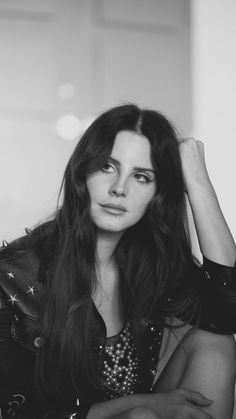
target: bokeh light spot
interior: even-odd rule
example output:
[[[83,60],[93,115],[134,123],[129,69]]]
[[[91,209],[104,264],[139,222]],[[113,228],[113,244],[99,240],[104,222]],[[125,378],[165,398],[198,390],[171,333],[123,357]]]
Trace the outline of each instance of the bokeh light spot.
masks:
[[[78,116],[77,116],[73,114],[68,114],[61,117],[60,117],[56,123],[56,129],[57,133],[62,139],[69,140],[73,140],[75,139],[81,134],[82,130],[82,125],[81,121]]]

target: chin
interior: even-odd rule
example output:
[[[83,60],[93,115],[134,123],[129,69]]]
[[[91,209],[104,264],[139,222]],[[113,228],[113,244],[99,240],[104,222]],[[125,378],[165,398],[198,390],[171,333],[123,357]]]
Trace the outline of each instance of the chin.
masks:
[[[92,219],[94,223],[98,230],[105,232],[114,233],[121,233],[123,232],[134,225],[138,221],[134,220],[126,220],[121,218],[115,217],[111,216],[113,217],[92,217]]]
[[[122,226],[124,227],[119,226],[121,227],[102,225],[95,224],[98,230],[101,231],[109,233],[121,233],[123,232],[128,228],[130,227],[126,227]]]
[[[120,233],[126,230],[126,229],[130,227],[130,225],[125,224],[127,223],[115,222],[103,222],[96,220],[94,220],[94,223],[98,230],[105,232],[112,233]]]

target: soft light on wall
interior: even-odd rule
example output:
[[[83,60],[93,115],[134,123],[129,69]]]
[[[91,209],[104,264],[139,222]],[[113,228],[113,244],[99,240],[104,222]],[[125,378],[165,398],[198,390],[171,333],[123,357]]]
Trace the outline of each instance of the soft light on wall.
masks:
[[[57,121],[56,124],[56,129],[57,133],[62,139],[69,140],[73,140],[79,137],[82,131],[82,125],[81,121],[78,116],[77,116],[73,114],[62,115]]]

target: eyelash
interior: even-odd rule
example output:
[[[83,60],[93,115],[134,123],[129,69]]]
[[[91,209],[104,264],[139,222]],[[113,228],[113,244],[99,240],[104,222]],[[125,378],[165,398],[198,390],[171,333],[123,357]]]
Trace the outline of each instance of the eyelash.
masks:
[[[138,180],[136,177],[136,180],[140,183],[148,183],[153,181],[149,179],[149,177],[141,173],[137,173],[133,176],[140,176],[146,180],[144,181]],[[114,169],[112,165],[108,163],[107,163],[103,166],[102,171],[106,173],[111,173],[108,171],[110,168]],[[110,167],[107,169],[105,169],[105,167]]]
[[[141,176],[145,179],[145,181],[141,181],[137,179],[140,183],[147,183],[151,182],[151,181],[148,176],[144,175],[145,174],[136,173],[135,176],[138,176],[136,175]]]
[[[108,172],[106,171],[109,171],[105,169],[106,166],[110,166],[108,167],[114,169],[113,166],[112,167],[109,163],[105,163],[102,169],[102,171]]]

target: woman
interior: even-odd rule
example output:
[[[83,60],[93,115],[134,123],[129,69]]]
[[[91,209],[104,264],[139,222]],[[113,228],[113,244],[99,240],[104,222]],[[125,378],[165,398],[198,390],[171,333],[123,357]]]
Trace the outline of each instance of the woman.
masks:
[[[91,419],[150,418],[166,419],[183,418],[230,418],[232,414],[235,371],[235,345],[232,337],[214,333],[232,333],[236,331],[235,314],[235,245],[221,212],[206,170],[202,143],[192,140],[178,142],[176,133],[166,118],[154,111],[140,109],[134,105],[122,105],[105,112],[92,123],[79,142],[67,166],[64,177],[63,202],[52,220],[36,228],[25,237],[19,239],[2,249],[0,273],[2,295],[1,374],[2,384],[1,397],[2,417],[30,419],[75,417]],[[203,267],[197,266],[192,256],[187,234],[185,210],[185,189],[192,208],[204,262]]]

